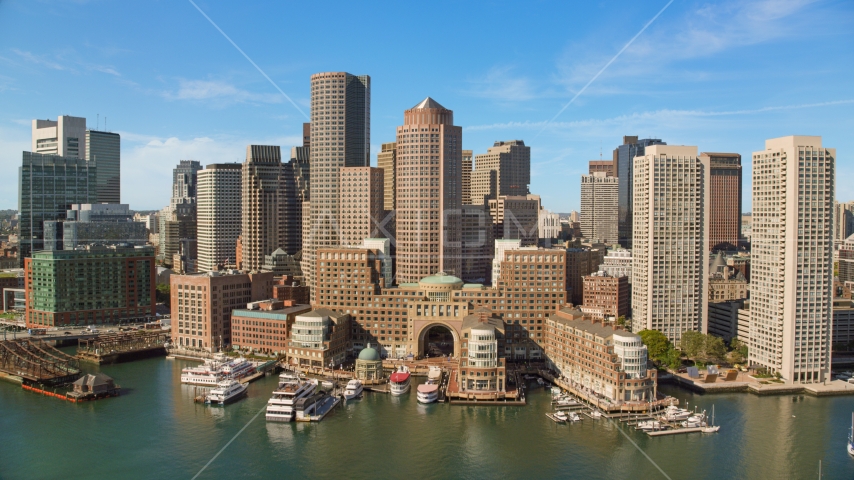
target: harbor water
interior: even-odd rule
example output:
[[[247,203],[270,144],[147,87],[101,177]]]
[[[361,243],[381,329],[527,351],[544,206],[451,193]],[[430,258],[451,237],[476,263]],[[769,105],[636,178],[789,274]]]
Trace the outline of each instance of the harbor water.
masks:
[[[847,433],[854,408],[854,397],[758,396],[747,394],[694,395],[671,387],[663,387],[691,409],[710,410],[715,405],[716,423],[723,427],[718,434],[687,434],[652,438],[627,426],[602,419],[567,425],[555,424],[544,415],[551,410],[549,393],[541,388],[530,390],[527,407],[479,407],[417,404],[414,391],[402,397],[365,392],[362,399],[344,403],[320,423],[266,423],[263,410],[278,380],[274,375],[250,384],[247,397],[223,408],[193,403],[194,387],[179,384],[180,370],[191,362],[157,358],[99,368],[123,388],[122,396],[78,405],[24,391],[18,386],[0,381],[0,479],[173,479],[256,478],[621,478],[764,479],[817,478],[820,459],[824,478],[854,478],[854,461],[846,452]],[[87,373],[99,369],[86,366]]]

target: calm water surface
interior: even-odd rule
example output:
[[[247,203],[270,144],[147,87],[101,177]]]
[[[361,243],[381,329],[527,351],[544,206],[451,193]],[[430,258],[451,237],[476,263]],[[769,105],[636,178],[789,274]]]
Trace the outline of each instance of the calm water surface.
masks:
[[[249,425],[198,478],[295,478],[299,477],[346,478],[665,478],[620,431],[620,427],[671,478],[711,479],[730,478],[770,479],[818,478],[818,460],[822,459],[824,478],[854,479],[854,460],[847,455],[845,446],[854,397],[825,398],[781,396],[760,398],[749,394],[694,395],[673,388],[667,392],[709,411],[714,403],[721,432],[713,435],[691,434],[653,438],[605,420],[586,420],[576,425],[555,425],[543,415],[550,410],[550,396],[541,389],[532,391],[527,407],[466,407],[417,404],[414,393],[401,397],[370,393],[338,409],[319,424],[267,424],[262,411],[277,382],[275,375],[251,384],[247,398],[221,409],[192,403],[193,388],[179,384],[180,369],[190,363],[160,358],[101,368],[122,386],[125,393],[119,398],[75,405],[23,391],[20,387],[0,381],[0,480],[45,478],[78,479],[193,478],[244,426]]]

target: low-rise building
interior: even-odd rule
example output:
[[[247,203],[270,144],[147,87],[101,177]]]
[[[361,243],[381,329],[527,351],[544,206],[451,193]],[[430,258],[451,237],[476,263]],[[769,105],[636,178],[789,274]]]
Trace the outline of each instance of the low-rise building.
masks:
[[[264,354],[283,355],[287,352],[287,345],[291,327],[295,321],[296,316],[310,311],[311,307],[306,304],[298,305],[291,301],[282,301],[271,299],[262,301],[249,303],[246,308],[233,310],[231,314],[231,335],[232,347],[237,350],[251,352],[259,352]]]
[[[272,288],[272,297],[281,301],[293,301],[294,305],[305,304],[310,304],[310,287],[301,284],[301,281],[291,276],[275,277],[275,283]]]
[[[744,308],[745,300],[741,299],[739,300],[731,300],[720,302],[710,302],[708,305],[708,333],[722,338],[725,342],[729,342],[734,338],[738,337],[739,333],[739,311]]]
[[[250,273],[233,270],[184,275],[172,274],[170,278],[172,327],[171,336],[174,344],[186,348],[195,348],[213,352],[219,351],[232,343],[232,330],[231,315],[233,310],[245,308],[247,304],[269,298],[274,280],[273,272],[260,272]]]
[[[750,345],[750,334],[751,330],[750,325],[750,303],[748,299],[743,302],[743,307],[737,310],[737,336],[738,340],[746,344]]]
[[[344,362],[347,355],[347,349],[350,338],[350,315],[325,308],[321,308],[304,314],[297,315],[293,324],[287,350],[288,364],[303,368],[326,368],[336,366]]]
[[[152,319],[155,315],[155,277],[154,250],[150,247],[120,247],[88,246],[73,250],[33,252],[32,257],[25,260],[26,318],[27,325],[41,327],[67,325],[83,325]]]
[[[741,270],[727,264],[727,262],[722,253],[718,253],[712,260],[710,268],[709,287],[708,291],[709,298],[709,302],[722,302],[748,298],[749,288],[749,283]]]
[[[832,346],[834,352],[849,352],[854,351],[854,303],[851,299],[835,298],[833,302]]]
[[[602,263],[598,266],[599,271],[603,272],[615,277],[626,276],[631,284],[632,268],[632,254],[630,250],[622,249],[616,249],[614,250],[608,250],[603,258]]]
[[[568,307],[550,315],[546,322],[546,355],[550,366],[574,388],[594,393],[598,398],[604,398],[613,403],[654,401],[657,397],[657,371],[648,367],[647,350],[639,335],[628,332],[619,327],[584,319],[581,310]]]
[[[355,363],[355,372],[356,378],[364,382],[368,382],[373,383],[381,380],[385,377],[383,368],[382,359],[378,351],[369,344],[367,347],[361,350]]]

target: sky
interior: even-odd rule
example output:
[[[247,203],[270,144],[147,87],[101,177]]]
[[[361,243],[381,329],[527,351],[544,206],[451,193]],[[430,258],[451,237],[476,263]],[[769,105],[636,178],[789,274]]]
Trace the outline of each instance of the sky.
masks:
[[[531,147],[531,192],[541,195],[544,207],[557,212],[580,210],[580,176],[587,173],[587,161],[610,157],[624,135],[659,138],[672,145],[695,145],[702,151],[741,153],[744,167],[744,211],[750,211],[750,153],[764,149],[764,140],[787,135],[821,135],[824,146],[837,148],[837,199],[854,200],[854,144],[854,2],[843,0],[720,1],[659,0],[640,2],[364,2],[76,1],[0,0],[0,209],[17,208],[17,172],[23,152],[31,148],[31,119],[54,119],[59,115],[86,116],[88,127],[122,134],[122,201],[137,210],[159,209],[169,204],[172,168],[183,158],[203,163],[243,162],[248,144],[281,145],[284,153],[302,142],[302,126],[310,109],[309,78],[315,72],[339,71],[372,76],[371,135],[372,166],[383,142],[395,141],[395,127],[403,122],[403,112],[429,96],[454,112],[455,123],[463,128],[463,148],[482,154],[497,140],[521,139]]]

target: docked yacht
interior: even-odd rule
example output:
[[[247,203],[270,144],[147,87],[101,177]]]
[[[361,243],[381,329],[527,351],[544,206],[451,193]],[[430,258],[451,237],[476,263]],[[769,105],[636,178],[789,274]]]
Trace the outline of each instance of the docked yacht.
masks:
[[[854,456],[854,413],[852,413],[852,425],[850,429],[849,428],[849,433],[847,445],[847,450],[850,456]]]
[[[569,417],[566,412],[562,411],[556,411],[553,415],[554,420],[558,421],[559,422],[565,422],[569,420]]]
[[[411,385],[411,375],[409,370],[406,366],[400,365],[398,370],[391,374],[389,381],[390,389],[390,393],[395,396],[399,396],[409,392]]]
[[[282,374],[280,377],[280,385],[273,393],[272,397],[268,401],[266,409],[266,421],[291,422],[294,418],[294,408],[297,401],[314,393],[316,388],[315,384],[298,378],[289,374]]]
[[[428,383],[419,385],[417,388],[417,401],[420,403],[427,404],[435,402],[438,400],[438,396],[439,384]]]
[[[363,390],[363,386],[360,380],[356,379],[351,379],[347,384],[343,395],[346,400],[350,400],[355,398],[361,396]]]
[[[255,366],[248,360],[242,357],[236,357],[238,358],[228,360],[223,363],[221,367],[221,372],[225,378],[237,380],[253,373]]]
[[[441,383],[443,373],[441,367],[437,366],[430,366],[428,373],[428,383],[436,384],[437,385]]]
[[[224,378],[221,372],[221,363],[216,359],[208,359],[201,365],[183,368],[180,379],[182,384],[204,385],[211,386],[215,386]]]
[[[671,405],[666,408],[664,414],[664,419],[670,422],[680,422],[686,420],[690,417],[694,415],[694,413],[688,410],[684,409]]]
[[[581,418],[577,413],[573,412],[572,412],[570,413],[569,414],[569,420],[573,422],[576,422],[581,420]]]
[[[208,394],[205,403],[213,405],[224,405],[238,399],[246,393],[248,386],[232,379],[228,379],[219,382],[216,388],[212,389]]]
[[[665,430],[665,429],[669,428],[667,424],[654,420],[650,420],[646,421],[642,421],[637,424],[637,428],[641,430],[646,432],[653,431]]]

